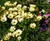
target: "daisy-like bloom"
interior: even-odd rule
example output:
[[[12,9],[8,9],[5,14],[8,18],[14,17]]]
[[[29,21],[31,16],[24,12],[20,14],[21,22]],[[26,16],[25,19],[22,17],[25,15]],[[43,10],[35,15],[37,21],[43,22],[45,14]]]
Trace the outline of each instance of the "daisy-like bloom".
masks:
[[[9,6],[10,2],[11,1],[8,1],[4,3],[5,6]]]
[[[24,19],[22,18],[18,18],[19,23],[20,22],[23,22]]]
[[[27,13],[26,12],[20,15],[23,16],[21,17],[26,18],[27,17]]]
[[[11,19],[15,16],[14,15],[10,13],[10,15],[9,13],[7,17],[10,19]]]
[[[15,31],[16,27],[15,29],[15,26],[11,26],[10,29],[11,32]]]
[[[36,26],[36,24],[35,23],[31,23],[30,26],[30,28],[35,28]]]
[[[22,30],[18,29],[16,31],[16,37],[21,35],[22,34]]]
[[[12,25],[16,25],[18,23],[17,19],[12,19],[11,23]]]
[[[40,21],[42,18],[42,16],[37,16],[36,19],[36,21]]]
[[[20,41],[21,40],[21,36],[19,36],[16,38]]]
[[[13,38],[15,35],[17,37],[21,35],[22,34],[22,30],[18,29],[12,33]]]
[[[13,34],[9,33],[4,36],[4,40],[9,40],[11,35]]]
[[[4,22],[8,21],[7,20],[7,18],[5,17],[1,17],[1,21]]]
[[[30,13],[31,12],[35,11],[35,8],[31,7],[29,9]]]
[[[26,18],[33,18],[33,14],[29,12],[30,13],[28,13]]]

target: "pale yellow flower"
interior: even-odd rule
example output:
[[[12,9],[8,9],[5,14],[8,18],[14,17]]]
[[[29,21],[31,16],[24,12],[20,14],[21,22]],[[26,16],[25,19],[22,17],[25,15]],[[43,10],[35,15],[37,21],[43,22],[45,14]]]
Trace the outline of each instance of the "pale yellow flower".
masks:
[[[30,26],[30,28],[35,28],[36,26],[36,24],[35,23],[31,23]]]
[[[20,41],[21,40],[21,36],[19,36],[16,38]]]
[[[4,40],[9,40],[11,35],[13,34],[9,33],[4,36]]]
[[[30,13],[28,13],[26,18],[33,18],[33,14],[29,12]]]
[[[16,29],[15,26],[11,26],[10,29],[11,33],[12,32]]]
[[[10,13],[10,15],[9,13],[7,17],[11,19],[15,16],[14,15]]]
[[[42,18],[42,16],[37,16],[36,19],[36,21],[40,21]]]
[[[18,18],[19,23],[20,22],[23,22],[24,19],[22,18]]]
[[[30,13],[31,12],[35,11],[35,8],[31,7],[29,9]]]
[[[18,23],[17,19],[12,19],[11,23],[12,25],[16,25]]]
[[[1,21],[4,22],[8,21],[7,20],[7,18],[5,17],[1,17]]]

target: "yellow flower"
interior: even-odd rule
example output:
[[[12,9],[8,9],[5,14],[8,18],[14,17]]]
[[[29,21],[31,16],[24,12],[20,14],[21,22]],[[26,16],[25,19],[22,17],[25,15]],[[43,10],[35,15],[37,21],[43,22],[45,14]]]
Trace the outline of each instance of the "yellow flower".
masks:
[[[33,14],[29,12],[30,13],[28,13],[26,18],[33,18]]]
[[[24,13],[20,15],[24,18],[27,17],[27,13]]]
[[[35,8],[31,7],[29,9],[30,13],[31,12],[35,11]]]
[[[16,37],[22,34],[22,30],[18,29],[16,31]]]
[[[16,38],[20,41],[21,40],[21,36],[19,36]]]
[[[11,1],[8,1],[4,3],[5,6],[9,6],[10,2]]]
[[[14,16],[14,15],[10,13],[9,15],[8,13],[8,18],[12,19]]]
[[[4,40],[9,40],[11,35],[13,34],[9,33],[4,36]]]
[[[22,34],[22,30],[18,29],[12,33],[13,38],[15,35],[17,37],[21,35]]]
[[[11,26],[10,29],[11,33],[12,32],[16,29],[15,26]]]
[[[11,23],[12,25],[16,25],[18,23],[17,19],[12,19]]]
[[[7,18],[5,17],[1,17],[1,21],[4,22],[8,21],[7,20]]]
[[[22,18],[18,18],[18,21],[21,22],[25,19]]]
[[[35,23],[31,23],[30,26],[30,28],[35,28],[36,26],[36,24]]]
[[[42,16],[37,16],[36,19],[36,21],[40,21],[42,18]]]

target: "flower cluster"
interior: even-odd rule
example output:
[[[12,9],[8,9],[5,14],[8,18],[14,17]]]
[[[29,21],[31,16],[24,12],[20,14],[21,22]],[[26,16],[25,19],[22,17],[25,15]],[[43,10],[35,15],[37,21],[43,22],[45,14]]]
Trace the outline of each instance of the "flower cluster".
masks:
[[[12,3],[9,1],[8,1],[4,3],[4,6],[1,6],[1,9],[3,12],[0,17],[0,21],[3,22],[8,22],[8,19],[11,25],[10,29],[8,30],[11,32],[9,32],[5,35],[3,39],[5,40],[9,40],[11,36],[13,37],[17,37],[18,40],[22,39],[21,38],[20,34],[21,35],[23,31],[24,30],[18,29],[17,29],[16,25],[19,23],[21,23],[25,21],[23,20],[32,19],[33,23],[32,21],[28,26],[30,27],[30,30],[32,28],[33,29],[37,27],[37,22],[40,22],[44,17],[44,19],[50,17],[50,13],[49,15],[47,14],[41,15],[41,14],[36,15],[34,12],[39,11],[39,14],[40,13],[42,12],[45,13],[45,10],[41,9],[43,10],[41,11],[38,10],[38,8],[35,4],[31,4],[28,6],[24,5],[24,7],[22,4],[18,4],[16,1],[13,3]],[[48,20],[47,19],[41,24],[40,29],[41,30],[47,29],[46,28],[47,23],[48,25]],[[9,7],[7,10],[6,7]],[[2,40],[1,39],[1,41],[2,41]]]

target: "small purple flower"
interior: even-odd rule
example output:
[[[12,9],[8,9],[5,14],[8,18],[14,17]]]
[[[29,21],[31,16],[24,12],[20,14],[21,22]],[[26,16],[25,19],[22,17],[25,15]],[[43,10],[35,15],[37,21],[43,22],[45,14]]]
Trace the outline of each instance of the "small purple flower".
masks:
[[[40,27],[40,31],[44,31],[46,29],[44,27]]]
[[[47,25],[49,21],[47,20],[44,21]]]
[[[45,16],[46,18],[50,17],[50,14],[46,14]]]

